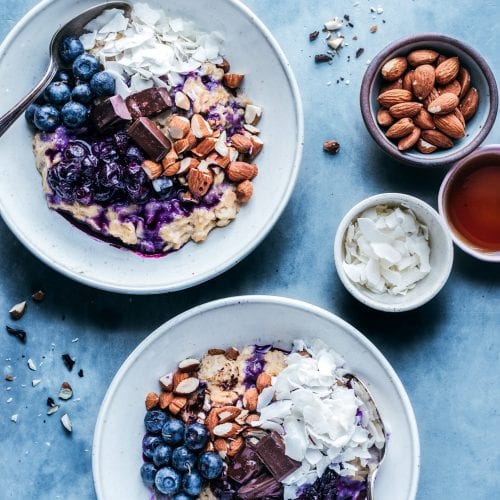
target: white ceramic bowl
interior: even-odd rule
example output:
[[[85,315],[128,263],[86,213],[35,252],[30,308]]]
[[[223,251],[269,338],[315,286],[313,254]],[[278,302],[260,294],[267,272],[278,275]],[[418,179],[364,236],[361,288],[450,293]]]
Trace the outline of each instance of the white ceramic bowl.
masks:
[[[397,375],[386,359],[370,341],[346,322],[324,310],[306,303],[286,298],[263,296],[248,296],[223,299],[194,308],[165,323],[143,341],[126,360],[115,376],[105,396],[97,419],[93,448],[93,475],[98,500],[147,500],[151,493],[142,483],[139,472],[142,463],[141,442],[144,432],[144,396],[158,387],[158,378],[174,368],[180,360],[190,356],[201,356],[208,348],[218,347],[241,346],[254,343],[273,343],[287,348],[295,338],[313,339],[320,338],[345,358],[348,369],[365,382],[376,403],[389,436],[384,460],[376,480],[374,498],[383,499],[413,500],[416,495],[419,473],[420,454],[418,432],[414,414],[408,397]]]
[[[340,223],[335,237],[334,248],[335,265],[339,276],[346,289],[358,300],[371,308],[387,312],[402,312],[417,308],[431,300],[441,289],[445,284],[450,274],[453,261],[453,244],[448,231],[441,217],[431,206],[419,199],[409,195],[397,193],[382,193],[368,198],[355,205],[344,217]],[[347,276],[342,265],[345,255],[344,241],[346,232],[350,224],[365,210],[380,204],[385,204],[392,206],[403,204],[413,210],[417,218],[429,228],[429,241],[431,250],[430,257],[431,272],[405,295],[376,294],[365,288],[352,282]]]
[[[273,227],[286,205],[296,182],[302,151],[303,135],[303,114],[298,88],[289,64],[277,43],[265,26],[250,10],[237,0],[189,0],[167,3],[161,0],[147,0],[151,6],[164,8],[173,17],[179,16],[194,20],[200,28],[207,31],[218,30],[225,35],[225,53],[234,70],[246,74],[244,91],[257,103],[263,106],[264,114],[260,126],[265,146],[259,160],[259,175],[255,182],[255,194],[248,206],[242,208],[237,219],[226,228],[215,229],[203,244],[189,243],[180,251],[161,258],[143,258],[132,252],[115,248],[82,232],[46,206],[39,175],[36,170],[31,145],[32,133],[23,118],[19,119],[1,140],[0,185],[0,211],[5,222],[27,248],[47,264],[66,275],[88,285],[116,292],[147,294],[183,289],[210,279],[238,263],[258,245]],[[84,10],[102,2],[102,0],[44,0],[28,13],[12,31],[0,47],[0,99],[2,112],[15,104],[42,75],[46,67],[49,42],[53,31]]]

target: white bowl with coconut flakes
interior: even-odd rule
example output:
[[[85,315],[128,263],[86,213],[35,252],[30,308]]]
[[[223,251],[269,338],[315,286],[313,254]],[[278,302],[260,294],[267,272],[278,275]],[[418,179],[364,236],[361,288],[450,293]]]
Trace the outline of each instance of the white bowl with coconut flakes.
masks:
[[[387,312],[401,312],[411,310],[421,306],[433,298],[444,286],[450,274],[453,261],[453,247],[451,238],[439,214],[428,204],[413,196],[397,193],[384,193],[367,198],[356,205],[345,215],[338,227],[334,244],[335,263],[338,275],[346,289],[358,300],[371,308]]]

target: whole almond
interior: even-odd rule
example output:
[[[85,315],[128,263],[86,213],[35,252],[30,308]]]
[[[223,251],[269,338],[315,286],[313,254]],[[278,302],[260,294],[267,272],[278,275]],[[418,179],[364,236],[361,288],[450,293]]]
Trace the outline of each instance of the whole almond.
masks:
[[[255,388],[251,388],[247,390],[246,390],[243,397],[243,406],[247,409],[252,412],[256,410],[257,409],[258,395],[258,390]]]
[[[234,134],[231,138],[230,140],[231,144],[238,152],[243,153],[248,153],[250,150],[252,146],[252,141],[247,137],[241,134]]]
[[[462,100],[459,106],[459,110],[460,110],[463,116],[466,121],[470,120],[473,117],[477,110],[479,102],[479,96],[476,88],[471,87],[465,95]]]
[[[423,130],[421,134],[421,139],[439,148],[444,149],[448,149],[453,147],[453,141],[443,133],[437,130]]]
[[[406,72],[403,78],[402,85],[403,89],[408,91],[413,92],[413,88],[412,84],[414,77],[414,70],[409,70],[411,71]]]
[[[159,401],[159,395],[153,392],[151,392],[147,394],[145,401],[145,406],[148,411],[154,408],[158,405]]]
[[[380,105],[387,108],[399,103],[411,101],[412,97],[412,93],[406,90],[402,89],[392,89],[394,90],[389,90],[380,94],[377,99]]]
[[[426,109],[422,108],[417,115],[413,118],[415,125],[424,130],[427,129],[435,129],[435,125],[432,116]]]
[[[450,57],[437,66],[435,70],[435,78],[437,82],[442,85],[446,85],[456,78],[459,72],[460,66],[460,62],[458,57]]]
[[[412,132],[398,141],[398,150],[403,151],[405,151],[411,148],[416,144],[420,137],[421,133],[421,129],[417,127],[415,127]]]
[[[471,84],[471,79],[469,71],[465,68],[461,66],[457,79],[458,81],[461,86],[461,90],[459,96],[460,100],[461,99],[466,95],[470,88]]]
[[[464,116],[458,108],[453,109],[453,113],[459,120],[462,124],[465,130],[466,125]]]
[[[198,169],[191,169],[188,174],[188,184],[189,190],[193,195],[198,196],[204,196],[208,191],[213,183],[214,177],[211,171],[202,171]]]
[[[392,125],[387,131],[385,135],[391,139],[395,139],[403,137],[411,133],[415,127],[414,123],[411,118],[402,118]]]
[[[173,393],[169,392],[162,392],[159,397],[159,405],[162,410],[163,410],[167,409],[173,400],[174,396]]]
[[[424,154],[428,154],[432,153],[437,150],[437,146],[434,145],[420,138],[416,143],[416,147],[418,151]]]
[[[412,88],[413,86],[413,92],[417,98],[417,99],[422,100],[427,97],[434,87],[435,79],[435,70],[433,66],[426,64],[418,66],[414,71],[413,76]]]
[[[398,119],[406,117],[412,117],[419,113],[423,106],[421,103],[415,102],[406,102],[404,103],[400,103],[394,105],[389,108],[389,112],[393,118]]]
[[[450,113],[458,106],[459,102],[458,96],[453,93],[443,93],[437,98],[428,105],[427,109],[429,113],[437,115],[444,115]]]
[[[265,372],[261,372],[257,378],[256,383],[256,387],[259,392],[262,392],[263,389],[271,386],[272,382],[271,376],[267,373]]]
[[[434,122],[437,128],[446,135],[452,138],[457,139],[462,138],[465,134],[464,126],[461,121],[457,116],[451,113],[444,115],[438,115],[434,116]]]
[[[394,90],[394,89],[398,90],[403,88],[403,82],[402,78],[400,78],[392,82],[388,82],[381,85],[379,93],[383,93],[389,90]]]
[[[446,85],[442,86],[439,86],[437,89],[440,94],[451,93],[455,94],[458,98],[461,92],[461,86],[458,80],[456,79]]]
[[[239,161],[234,161],[229,164],[226,170],[228,178],[232,181],[239,181],[250,180],[257,176],[258,172],[257,165]]]
[[[384,64],[381,69],[381,74],[384,79],[388,81],[394,81],[398,79],[403,75],[407,68],[408,63],[405,57],[399,56],[391,59]]]
[[[377,120],[378,124],[384,127],[389,127],[394,121],[393,117],[391,115],[388,110],[384,108],[380,108],[377,113]]]
[[[235,193],[239,202],[242,203],[246,203],[250,200],[253,195],[253,183],[249,180],[245,180],[238,184],[235,189]]]
[[[427,108],[428,105],[433,101],[438,98],[440,94],[436,88],[433,88],[426,98],[423,101],[425,107]]]
[[[415,66],[419,66],[425,64],[433,64],[439,56],[439,53],[433,50],[427,49],[418,49],[413,51],[408,54],[407,59],[410,65]]]
[[[226,73],[223,78],[223,81],[226,86],[231,89],[235,89],[239,87],[240,86],[242,81],[243,81],[244,75],[240,74],[228,73]]]

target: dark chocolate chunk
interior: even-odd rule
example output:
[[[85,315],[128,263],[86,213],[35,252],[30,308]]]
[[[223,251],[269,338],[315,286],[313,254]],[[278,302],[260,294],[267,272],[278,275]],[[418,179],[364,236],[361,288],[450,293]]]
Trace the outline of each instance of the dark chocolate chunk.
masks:
[[[277,433],[273,432],[272,433],[260,440],[258,444],[256,445],[255,450],[260,459],[269,470],[278,483],[300,467],[301,463],[292,459],[285,454],[285,445],[283,440]]]
[[[267,474],[263,474],[251,480],[246,484],[238,489],[238,498],[243,500],[250,499],[263,498],[267,499],[272,498],[282,498],[282,485],[273,477]]]
[[[84,374],[83,369],[81,369],[78,371],[78,375],[80,378],[84,377]]]
[[[316,40],[317,39],[319,35],[319,31],[314,31],[309,34],[309,40],[312,41]]]
[[[126,98],[126,104],[130,113],[134,119],[142,116],[149,117],[161,113],[173,105],[167,90],[164,88],[150,88],[134,94]]]
[[[50,407],[55,407],[56,405],[54,399],[52,397],[48,397],[47,400],[47,405]]]
[[[356,55],[355,53],[357,59],[358,58],[364,53],[364,48],[359,48],[358,50],[357,48]]]
[[[91,120],[100,132],[111,129],[130,121],[132,118],[125,102],[121,96],[115,95],[105,100],[94,107],[91,113]]]
[[[129,136],[140,146],[153,161],[159,161],[167,154],[171,147],[171,144],[168,138],[162,133],[154,122],[148,118],[142,117],[136,120],[128,129]]]
[[[72,371],[75,361],[73,358],[71,358],[69,354],[64,354],[61,356],[65,365],[69,371]]]
[[[328,62],[331,61],[332,57],[328,54],[316,54],[315,57],[315,62],[318,63]]]
[[[11,335],[17,337],[21,342],[25,343],[27,335],[25,331],[20,329],[16,329],[11,327],[7,325],[6,327],[6,331]]]
[[[229,464],[227,472],[228,477],[239,484],[244,484],[261,473],[263,469],[263,465],[256,453],[250,446],[246,446],[241,452],[234,457]]]

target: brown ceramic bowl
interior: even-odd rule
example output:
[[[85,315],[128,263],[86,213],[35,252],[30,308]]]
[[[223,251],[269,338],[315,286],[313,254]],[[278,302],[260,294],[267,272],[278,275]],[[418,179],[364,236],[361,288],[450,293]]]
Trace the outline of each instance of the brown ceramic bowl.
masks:
[[[498,89],[493,73],[484,58],[474,49],[462,42],[448,36],[435,33],[424,33],[406,37],[391,43],[378,54],[371,62],[364,76],[361,87],[360,98],[361,111],[366,127],[377,144],[387,153],[399,161],[417,167],[430,167],[449,166],[463,158],[477,148],[484,140],[494,124],[498,107]],[[465,137],[455,141],[454,147],[447,149],[438,150],[430,154],[423,154],[414,149],[404,152],[398,150],[397,145],[384,136],[384,131],[378,124],[376,120],[376,114],[379,108],[377,98],[381,86],[384,82],[380,73],[381,68],[387,61],[396,56],[406,55],[413,50],[424,48],[433,49],[446,56],[459,56],[461,63],[469,70],[471,77],[471,85],[477,89],[479,94],[479,104],[476,114],[467,122],[466,133]]]

